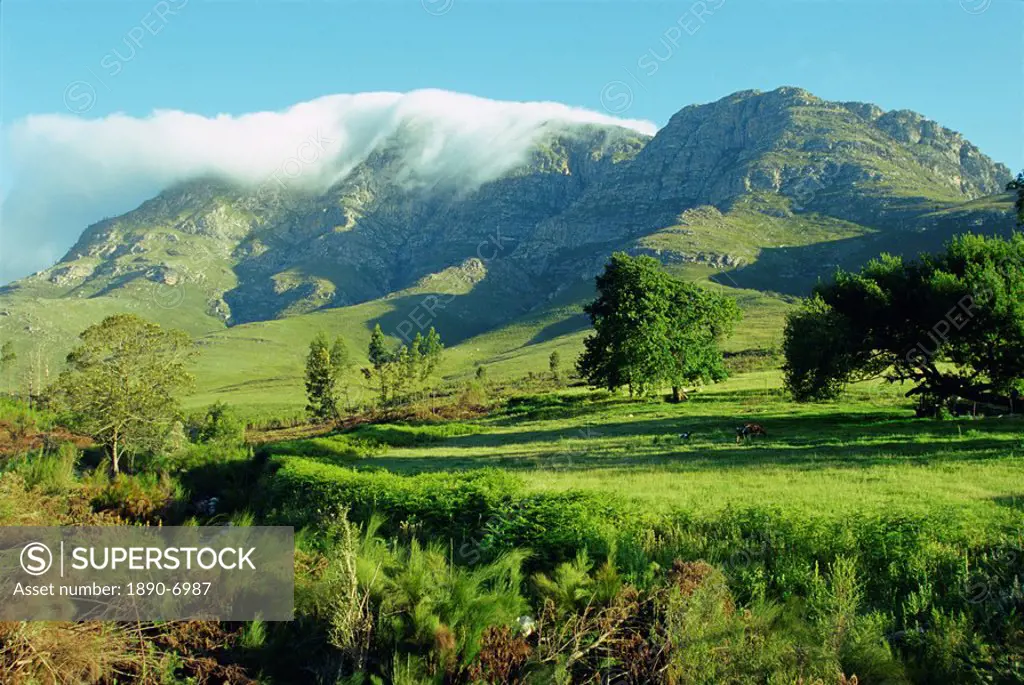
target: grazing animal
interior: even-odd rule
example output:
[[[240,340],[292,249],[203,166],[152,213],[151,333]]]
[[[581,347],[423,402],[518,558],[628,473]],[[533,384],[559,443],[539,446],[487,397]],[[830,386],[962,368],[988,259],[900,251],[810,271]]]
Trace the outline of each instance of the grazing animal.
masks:
[[[738,444],[757,436],[767,438],[767,432],[760,424],[752,423],[746,423],[744,426],[736,428],[736,440]]]
[[[691,436],[691,432],[684,432],[677,435],[680,440],[689,440]]]

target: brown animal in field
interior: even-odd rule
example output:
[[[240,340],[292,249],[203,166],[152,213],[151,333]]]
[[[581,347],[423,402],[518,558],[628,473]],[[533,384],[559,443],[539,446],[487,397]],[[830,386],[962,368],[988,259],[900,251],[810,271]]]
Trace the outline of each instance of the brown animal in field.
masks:
[[[767,438],[767,432],[760,424],[752,423],[746,423],[743,427],[736,427],[737,445],[756,436]]]

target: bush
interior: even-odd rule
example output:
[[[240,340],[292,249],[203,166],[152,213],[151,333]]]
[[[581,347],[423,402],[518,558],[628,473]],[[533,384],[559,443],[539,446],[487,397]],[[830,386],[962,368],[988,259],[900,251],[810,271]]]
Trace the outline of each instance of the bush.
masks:
[[[9,423],[17,427],[21,430],[48,430],[54,426],[57,417],[52,411],[31,407],[23,401],[7,396],[0,396],[0,421]]]
[[[216,402],[209,407],[203,415],[194,415],[189,419],[188,428],[190,439],[196,442],[209,443],[242,444],[245,439],[245,423],[225,402]]]
[[[275,520],[288,525],[302,526],[333,520],[343,511],[350,511],[356,521],[365,521],[378,511],[394,525],[411,518],[421,522],[426,532],[455,537],[479,530],[499,501],[522,486],[520,481],[508,474],[493,470],[484,470],[465,473],[432,473],[406,477],[387,472],[363,472],[306,458],[292,457],[274,457],[273,473],[266,476],[260,501]]]
[[[254,458],[251,448],[241,445],[222,442],[212,442],[203,444],[190,444],[170,457],[165,464],[166,468],[179,480],[193,502],[215,496],[218,500],[218,511],[225,512],[246,508],[259,481],[263,464],[262,460]]]
[[[456,557],[465,564],[494,558],[514,548],[529,548],[549,562],[572,558],[578,549],[587,548],[601,555],[610,548],[609,541],[644,520],[632,506],[606,496],[581,493],[524,494],[520,480],[507,472],[487,469],[461,473],[429,473],[406,477],[389,472],[357,471],[302,458],[280,457],[275,459],[276,473],[266,478],[260,499],[278,522],[299,526],[331,521],[340,511],[350,511],[355,521],[365,521],[375,514],[383,516],[394,532],[401,525],[412,527],[426,535],[454,540]]]

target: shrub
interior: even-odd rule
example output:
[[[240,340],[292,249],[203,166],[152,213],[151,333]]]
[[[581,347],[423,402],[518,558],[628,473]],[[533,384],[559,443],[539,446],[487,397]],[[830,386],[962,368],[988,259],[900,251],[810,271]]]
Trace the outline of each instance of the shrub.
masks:
[[[245,423],[225,402],[216,402],[208,407],[204,415],[193,415],[189,420],[188,429],[190,437],[193,441],[204,443],[213,442],[231,444],[242,444],[245,439]]]
[[[109,511],[131,521],[150,523],[162,523],[172,519],[184,509],[184,491],[179,482],[167,474],[128,474],[120,473],[107,480],[91,493],[93,507],[99,511]]]
[[[58,494],[76,488],[76,468],[81,455],[73,443],[62,443],[55,452],[46,452],[40,449],[37,453],[24,455],[20,461],[16,463],[15,468],[23,477],[28,487],[36,487],[48,494]]]
[[[449,438],[480,433],[483,429],[475,424],[456,421],[420,424],[364,424],[345,434],[344,436],[395,447],[411,447],[441,442]]]
[[[330,521],[343,511],[351,511],[355,520],[366,521],[376,512],[382,513],[393,524],[412,518],[422,521],[427,533],[457,537],[479,529],[499,500],[521,487],[520,481],[508,474],[490,469],[466,473],[432,473],[406,477],[387,472],[362,472],[306,458],[292,457],[275,457],[273,461],[276,471],[264,480],[264,490],[260,499],[276,521],[298,526]]]
[[[52,411],[31,406],[20,400],[7,396],[0,396],[0,421],[7,422],[26,430],[49,430],[55,424],[56,416]]]
[[[167,459],[162,466],[179,481],[193,502],[215,496],[218,500],[218,512],[229,512],[247,507],[258,484],[265,461],[253,457],[252,449],[243,445],[224,442],[211,442],[200,444],[190,443]]]

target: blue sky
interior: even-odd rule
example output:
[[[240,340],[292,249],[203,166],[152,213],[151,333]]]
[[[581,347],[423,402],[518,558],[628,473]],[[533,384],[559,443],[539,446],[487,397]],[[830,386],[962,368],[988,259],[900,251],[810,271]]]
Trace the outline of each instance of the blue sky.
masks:
[[[684,105],[715,100],[735,90],[799,85],[826,99],[871,101],[886,109],[911,108],[963,133],[987,154],[1017,170],[1024,166],[1024,0],[853,0],[707,0],[703,2],[491,0],[260,1],[156,0],[4,0],[3,5],[3,117],[7,123],[33,113],[68,112],[95,118],[119,111],[138,116],[162,107],[208,115],[278,109],[325,94],[432,87],[509,100],[551,100],[651,121],[661,125]]]

